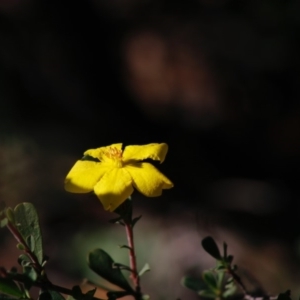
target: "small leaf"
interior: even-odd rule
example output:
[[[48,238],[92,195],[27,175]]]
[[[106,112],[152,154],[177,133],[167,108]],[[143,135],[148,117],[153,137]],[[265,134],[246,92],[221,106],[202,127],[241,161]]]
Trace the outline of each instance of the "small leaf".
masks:
[[[30,251],[34,253],[35,251],[35,240],[33,236],[31,235],[30,235],[26,238],[26,242],[30,250]]]
[[[188,276],[186,276],[181,280],[181,284],[187,288],[188,288],[192,290],[197,292],[205,288],[206,286],[203,281],[200,280],[196,278]]]
[[[208,236],[202,240],[202,246],[206,252],[210,254],[213,257],[218,260],[222,259],[219,249],[216,243],[212,237]]]
[[[17,225],[18,230],[24,239],[26,241],[29,236],[32,235],[35,243],[34,252],[37,258],[39,263],[42,264],[43,257],[42,240],[41,232],[40,230],[38,216],[36,211],[34,207],[31,203],[22,203],[18,205],[14,210],[15,220]]]
[[[27,262],[31,263],[31,260],[28,255],[23,253],[23,254],[20,255],[18,259],[18,263],[23,266],[25,262],[26,263],[29,263]]]
[[[206,298],[210,298],[214,299],[218,297],[216,297],[217,295],[215,293],[210,290],[202,290],[198,292],[198,295]]]
[[[216,273],[216,277],[217,285],[218,289],[222,289],[224,277],[225,277],[225,272],[220,271]]]
[[[18,249],[22,251],[25,251],[26,248],[25,245],[21,244],[23,243],[18,243],[17,246]]]
[[[49,257],[46,255],[44,255],[43,261],[41,266],[44,267],[47,263],[49,261]]]
[[[127,245],[119,245],[120,248],[125,248],[129,250],[133,249]]]
[[[291,294],[290,290],[285,291],[287,292],[281,293],[279,294],[277,298],[277,300],[291,300]]]
[[[113,268],[117,268],[121,270],[126,270],[132,272],[132,269],[130,267],[120,263],[113,263]]]
[[[113,268],[114,261],[113,260],[104,250],[100,249],[96,249],[90,253],[88,257],[88,263],[90,268],[99,275],[110,282],[122,288],[127,291],[132,292],[133,292],[132,288],[131,287],[120,270],[121,269],[115,268]]]
[[[226,260],[230,265],[232,262],[234,257],[232,255],[228,255],[226,259]]]
[[[15,218],[13,210],[9,207],[7,209],[6,207],[5,214],[7,218],[11,223],[15,224]]]
[[[8,219],[6,218],[4,218],[0,220],[0,228],[1,228],[5,227],[8,223]]]
[[[15,274],[17,274],[18,271],[16,267],[12,267],[10,271],[10,273]]]
[[[237,289],[237,287],[234,281],[230,282],[230,283],[225,285],[225,290],[223,294],[224,299],[225,298],[230,297],[234,295]]]
[[[140,215],[140,216],[133,219],[132,222],[132,227],[134,227],[137,222],[141,219],[142,215]]]
[[[217,282],[215,275],[213,272],[214,271],[207,270],[203,272],[202,276],[204,281],[211,289],[216,290],[218,289]]]
[[[26,265],[28,266],[24,266],[23,271],[24,271],[24,275],[26,275],[26,276],[31,282],[35,282],[37,280],[38,276],[38,275],[35,269],[31,266]]]
[[[29,257],[27,257],[29,256],[25,254],[21,254],[18,259],[18,262],[21,266],[25,266],[26,264],[29,265],[26,263],[31,263],[31,261]]]
[[[142,295],[142,298],[140,299],[145,300],[149,300],[150,298],[150,296],[146,294]]]
[[[5,294],[13,296],[20,298],[21,298],[24,296],[23,293],[18,286],[12,279],[6,278],[1,278],[0,276],[0,291],[4,293]]]
[[[142,269],[140,271],[138,275],[141,276],[145,273],[149,271],[150,271],[150,267],[148,263],[146,263]]]

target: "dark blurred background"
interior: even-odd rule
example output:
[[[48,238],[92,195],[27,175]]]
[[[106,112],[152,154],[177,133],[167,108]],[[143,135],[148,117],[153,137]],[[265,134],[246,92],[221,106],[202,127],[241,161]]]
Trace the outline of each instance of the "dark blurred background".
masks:
[[[136,195],[138,209],[147,215],[157,231],[166,230],[164,220],[168,219],[167,224],[190,224],[182,238],[193,232],[198,246],[203,235],[212,234],[221,241],[228,240],[237,245],[241,260],[255,272],[262,274],[260,278],[271,292],[277,293],[279,288],[287,289],[292,283],[284,270],[291,270],[295,279],[299,274],[299,207],[300,131],[299,78],[300,2],[296,0],[193,0],[177,2],[166,0],[118,0],[102,1],[92,0],[69,4],[63,1],[13,0],[0,0],[0,186],[1,200],[12,206],[23,201],[33,202],[40,211],[48,240],[47,245],[59,267],[58,252],[53,244],[53,239],[62,242],[74,233],[94,228],[104,216],[97,200],[92,195],[68,195],[63,188],[64,176],[86,149],[122,142],[126,144],[144,144],[154,142],[165,142],[169,144],[169,151],[166,161],[159,168],[174,182],[175,187],[155,200]],[[181,266],[182,275],[192,270],[191,266]],[[184,249],[181,239],[172,249]],[[10,239],[1,232],[2,246]],[[256,257],[259,263],[255,271],[252,262]],[[270,283],[266,278],[273,275],[275,281]],[[84,276],[74,268],[73,275]],[[170,228],[170,238],[177,236]]]

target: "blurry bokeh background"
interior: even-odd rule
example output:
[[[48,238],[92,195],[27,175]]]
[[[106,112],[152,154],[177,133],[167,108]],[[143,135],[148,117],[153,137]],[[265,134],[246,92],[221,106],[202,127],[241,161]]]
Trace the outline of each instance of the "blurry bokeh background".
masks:
[[[63,188],[64,176],[86,149],[122,142],[126,145],[165,142],[170,145],[166,161],[158,167],[175,183],[174,189],[165,192],[161,198],[147,199],[135,193],[136,212],[144,215],[136,236],[148,239],[139,245],[138,263],[149,262],[153,270],[144,279],[146,291],[160,299],[182,297],[193,299],[194,295],[178,285],[184,274],[198,274],[213,263],[201,249],[200,240],[210,233],[221,243],[226,240],[239,265],[256,277],[270,294],[293,288],[295,298],[299,296],[300,252],[299,198],[300,144],[299,60],[300,46],[300,2],[296,0],[194,0],[174,2],[167,0],[137,0],[83,1],[69,5],[61,1],[15,0],[0,0],[0,196],[10,207],[24,201],[33,202],[39,211],[45,235],[46,252],[50,255],[49,269],[53,272],[53,281],[71,286],[87,275],[83,268],[87,252],[97,246],[113,252],[115,258],[125,253],[116,247],[124,237],[122,228],[107,225],[108,216],[93,195],[68,195]],[[9,267],[16,264],[17,251],[11,238],[3,228],[0,233],[0,264]]]

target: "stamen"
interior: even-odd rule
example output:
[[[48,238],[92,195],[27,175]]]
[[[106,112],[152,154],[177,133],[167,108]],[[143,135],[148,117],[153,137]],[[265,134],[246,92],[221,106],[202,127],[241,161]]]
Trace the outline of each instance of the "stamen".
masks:
[[[108,158],[116,160],[121,160],[122,158],[122,150],[120,150],[115,147],[109,147],[105,153],[104,153]]]

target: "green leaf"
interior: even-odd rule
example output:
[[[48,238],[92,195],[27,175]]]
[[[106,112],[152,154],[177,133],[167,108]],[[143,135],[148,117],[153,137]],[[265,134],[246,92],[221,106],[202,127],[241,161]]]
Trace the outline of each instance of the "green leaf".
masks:
[[[113,268],[117,268],[121,270],[124,270],[132,272],[132,269],[130,267],[120,263],[113,263]]]
[[[207,270],[203,272],[202,276],[205,283],[213,290],[217,290],[218,288],[218,283],[214,272],[210,270]]]
[[[291,300],[291,294],[290,290],[285,291],[287,292],[281,293],[279,294],[277,298],[277,300]]]
[[[236,282],[232,282],[230,283],[225,286],[225,290],[223,294],[224,299],[225,298],[230,297],[234,295],[237,289],[237,287],[235,283]]]
[[[150,271],[150,267],[148,263],[146,263],[142,269],[140,271],[138,275],[141,276],[145,273],[149,271]]]
[[[1,294],[0,292],[0,300],[16,300],[16,298],[13,298],[5,294]]]
[[[33,236],[31,235],[26,238],[26,242],[30,250],[30,251],[34,253],[35,251],[35,240]]]
[[[8,219],[6,218],[4,218],[0,220],[0,228],[2,228],[6,226],[8,222]]]
[[[121,269],[115,268],[113,267],[114,263],[113,259],[103,250],[101,249],[95,249],[95,250],[91,252],[88,256],[88,263],[90,268],[96,273],[105,279],[129,292],[133,292],[133,290],[129,284],[120,270]]]
[[[208,236],[202,240],[202,246],[206,252],[210,254],[213,257],[218,260],[222,259],[219,249],[216,243],[212,237]]]
[[[216,277],[217,285],[218,289],[222,289],[224,277],[225,277],[225,273],[224,271],[220,271],[216,273]]]
[[[31,203],[21,203],[15,208],[14,212],[16,224],[19,231],[26,242],[28,237],[32,235],[34,242],[34,253],[37,258],[39,263],[42,264],[43,257],[42,240],[41,232],[40,230],[38,216],[36,211],[34,207]]]
[[[21,254],[18,259],[18,263],[22,266],[26,266],[27,264],[27,266],[32,263],[29,257],[25,254]]]
[[[142,295],[141,299],[144,300],[149,300],[150,298],[150,296],[146,294]]]
[[[7,209],[6,207],[5,214],[7,218],[11,223],[15,224],[15,219],[13,210],[9,207]]]
[[[203,281],[200,280],[196,278],[188,276],[186,276],[181,280],[181,284],[187,288],[188,288],[194,291],[199,292],[199,291],[204,289],[206,286]]]
[[[215,293],[210,290],[202,290],[198,292],[198,295],[206,298],[210,298],[214,299],[218,297],[217,296],[216,293]]]
[[[17,246],[18,249],[22,251],[25,251],[26,248],[24,244],[20,243],[18,243]]]
[[[44,267],[47,263],[49,259],[50,258],[46,255],[44,255],[43,260],[43,262],[41,266]]]
[[[12,279],[6,278],[0,278],[0,291],[4,293],[5,294],[13,296],[20,298],[24,296],[23,293],[18,286]]]
[[[133,249],[127,245],[120,245],[118,246],[122,249],[124,248],[130,250]]]

